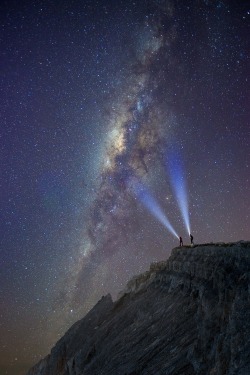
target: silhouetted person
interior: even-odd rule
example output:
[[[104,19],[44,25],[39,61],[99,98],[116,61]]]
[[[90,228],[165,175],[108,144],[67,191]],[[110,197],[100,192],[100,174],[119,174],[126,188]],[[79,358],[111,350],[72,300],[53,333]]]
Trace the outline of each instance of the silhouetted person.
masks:
[[[191,233],[190,236],[191,245],[194,245],[193,241],[193,237]]]
[[[183,241],[181,235],[179,239],[180,239],[180,247],[183,246]]]

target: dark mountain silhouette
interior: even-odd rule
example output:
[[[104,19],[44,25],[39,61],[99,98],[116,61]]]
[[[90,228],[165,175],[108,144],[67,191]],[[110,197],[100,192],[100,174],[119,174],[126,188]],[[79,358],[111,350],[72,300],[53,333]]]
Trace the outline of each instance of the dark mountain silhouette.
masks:
[[[250,242],[241,241],[236,243],[207,244],[190,247],[175,248],[167,261],[152,264],[149,271],[133,278],[127,285],[125,290],[121,292],[117,301],[113,302],[110,295],[103,297],[83,319],[74,324],[55,346],[49,355],[30,370],[27,375],[158,375],[176,375],[250,375]]]

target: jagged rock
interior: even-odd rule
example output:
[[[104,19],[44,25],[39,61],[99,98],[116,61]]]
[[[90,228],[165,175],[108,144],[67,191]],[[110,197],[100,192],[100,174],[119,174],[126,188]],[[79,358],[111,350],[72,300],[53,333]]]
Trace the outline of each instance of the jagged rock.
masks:
[[[208,244],[191,247],[174,248],[168,261],[152,264],[149,271],[133,278],[127,285],[124,291],[120,293],[117,301],[113,303],[110,295],[103,297],[89,313],[80,321],[74,324],[65,335],[55,346],[49,355],[30,370],[27,375],[162,375],[250,375],[250,242],[241,241],[237,243],[223,244]]]

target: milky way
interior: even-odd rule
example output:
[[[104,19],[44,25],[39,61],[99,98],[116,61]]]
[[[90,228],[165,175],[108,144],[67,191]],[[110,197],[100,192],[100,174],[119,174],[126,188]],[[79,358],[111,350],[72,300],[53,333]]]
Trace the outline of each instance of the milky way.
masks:
[[[249,183],[249,137],[247,24],[249,20],[249,10],[245,2],[229,1],[98,1],[61,1],[60,6],[45,0],[18,4],[13,1],[3,2],[1,12],[1,121],[3,125],[1,151],[1,263],[0,283],[4,299],[1,315],[0,350],[0,373],[20,375],[47,353],[54,344],[74,322],[81,318],[104,294],[111,293],[114,299],[132,276],[146,270],[152,262],[166,259],[181,235],[185,243],[189,243],[188,228],[189,224],[196,243],[240,240],[249,237],[250,188]]]
[[[81,306],[86,301],[87,295],[93,295],[92,288],[83,292],[82,287],[86,282],[90,283],[91,277],[95,276],[98,266],[123,249],[124,243],[128,243],[127,237],[131,237],[138,227],[137,223],[133,221],[138,204],[130,188],[131,179],[135,179],[148,185],[152,184],[151,180],[156,180],[158,175],[153,172],[157,164],[163,165],[165,152],[172,137],[172,123],[171,112],[167,105],[159,105],[158,92],[164,89],[166,83],[161,81],[162,63],[171,70],[171,46],[177,36],[171,23],[173,8],[168,4],[152,9],[151,17],[147,17],[143,26],[140,31],[141,38],[139,51],[133,51],[134,59],[129,61],[128,78],[117,101],[110,103],[110,112],[107,117],[107,131],[100,169],[100,181],[89,208],[89,218],[83,242],[84,244],[78,258],[74,276],[69,283],[70,309],[76,303]]]

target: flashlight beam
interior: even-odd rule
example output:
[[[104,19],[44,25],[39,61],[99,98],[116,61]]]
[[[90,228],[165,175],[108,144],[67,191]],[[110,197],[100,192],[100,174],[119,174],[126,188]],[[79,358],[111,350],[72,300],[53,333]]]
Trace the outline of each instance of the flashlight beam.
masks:
[[[166,216],[159,205],[155,199],[145,187],[140,183],[137,182],[133,184],[132,189],[135,195],[154,217],[158,219],[158,221],[162,223],[175,237],[179,238],[178,234],[176,232]]]
[[[187,191],[186,182],[184,177],[183,166],[181,158],[179,153],[175,152],[170,152],[168,157],[167,164],[169,172],[171,184],[176,196],[178,205],[180,209],[186,228],[189,235],[191,231],[190,228],[189,214],[188,205]]]

